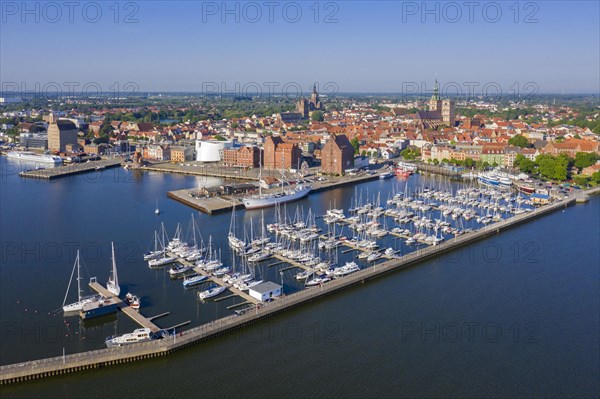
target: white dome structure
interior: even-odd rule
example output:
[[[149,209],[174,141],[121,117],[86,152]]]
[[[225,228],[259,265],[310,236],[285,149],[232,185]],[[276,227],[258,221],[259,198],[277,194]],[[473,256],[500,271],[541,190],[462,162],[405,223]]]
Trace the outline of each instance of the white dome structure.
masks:
[[[198,140],[196,143],[196,161],[203,162],[220,162],[222,159],[222,153],[224,149],[233,147],[233,141],[222,141],[212,140],[202,141]]]

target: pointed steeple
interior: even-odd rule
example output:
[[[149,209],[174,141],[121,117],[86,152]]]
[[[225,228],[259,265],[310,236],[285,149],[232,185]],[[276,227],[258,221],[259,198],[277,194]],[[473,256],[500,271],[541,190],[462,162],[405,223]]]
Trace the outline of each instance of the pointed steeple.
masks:
[[[436,77],[434,88],[434,93],[432,97],[433,100],[439,100],[439,84],[437,79]]]

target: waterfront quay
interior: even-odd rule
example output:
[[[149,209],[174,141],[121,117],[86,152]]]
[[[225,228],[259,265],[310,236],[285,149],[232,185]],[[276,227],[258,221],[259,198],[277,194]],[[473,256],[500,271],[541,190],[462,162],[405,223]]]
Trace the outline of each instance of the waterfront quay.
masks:
[[[37,169],[19,172],[19,176],[26,178],[44,179],[48,180],[85,173],[94,172],[101,172],[106,169],[121,166],[121,160],[117,159],[103,159],[96,161],[91,161],[83,163],[74,163],[66,165],[41,169]]]
[[[231,315],[185,331],[165,339],[121,347],[117,347],[9,365],[0,367],[0,384],[6,384],[101,367],[154,357],[161,356],[237,329],[284,312],[289,309],[338,291],[351,285],[360,284],[390,272],[409,267],[431,258],[440,256],[446,252],[474,242],[483,238],[495,235],[502,231],[555,211],[566,208],[576,202],[575,196],[536,209],[484,227],[474,232],[458,236],[434,246],[430,246],[397,258],[388,260],[344,277],[313,287],[308,287],[300,291],[277,299],[273,303],[255,304],[250,312],[240,315]]]
[[[167,197],[184,204],[196,210],[209,214],[224,212],[232,210],[234,206],[243,206],[242,199],[244,195],[230,195],[200,196],[196,195],[198,188],[191,188],[171,191],[167,193]],[[356,175],[347,175],[339,177],[324,177],[322,181],[307,178],[312,188],[310,194],[345,186],[378,179],[378,174],[361,173]],[[281,191],[281,187],[263,190],[263,194],[274,193]]]
[[[139,170],[146,171],[151,171],[165,173],[175,173],[187,175],[198,176],[217,177],[225,179],[252,181],[259,181],[259,169],[251,169],[233,168],[199,162],[180,163],[162,162],[142,166]]]

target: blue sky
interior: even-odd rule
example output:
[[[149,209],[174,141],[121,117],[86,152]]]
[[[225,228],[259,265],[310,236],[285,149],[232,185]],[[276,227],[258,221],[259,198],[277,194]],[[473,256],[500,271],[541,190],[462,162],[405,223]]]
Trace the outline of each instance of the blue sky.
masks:
[[[293,88],[297,83],[305,91],[314,81],[322,85],[332,81],[340,92],[406,92],[416,84],[430,91],[436,75],[443,84],[453,82],[465,93],[470,85],[479,93],[483,86],[523,92],[596,93],[600,92],[600,10],[598,1],[553,1],[519,2],[518,15],[513,2],[475,2],[471,11],[464,2],[324,1],[318,3],[319,15],[315,15],[315,1],[273,1],[272,22],[265,1],[226,3],[232,13],[223,15],[222,2],[180,1],[154,1],[120,2],[118,16],[112,1],[80,2],[73,10],[71,23],[68,8],[59,1],[60,11],[42,2],[29,2],[25,11],[21,2],[3,2],[0,32],[0,78],[5,88],[16,83],[31,91],[55,81],[66,91],[72,82],[77,82],[76,91],[94,83],[107,92],[117,83],[121,88],[127,82],[134,82],[142,91],[212,91],[215,83],[228,90],[240,91],[254,82],[266,92],[271,86],[279,93],[284,85]],[[262,15],[257,16],[257,5]]]

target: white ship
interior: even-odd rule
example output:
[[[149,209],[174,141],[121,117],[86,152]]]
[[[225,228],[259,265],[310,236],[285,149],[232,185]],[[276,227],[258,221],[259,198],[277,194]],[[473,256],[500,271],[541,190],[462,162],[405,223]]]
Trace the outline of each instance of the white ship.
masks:
[[[149,328],[141,328],[133,331],[132,333],[128,333],[121,336],[111,336],[106,339],[105,343],[107,347],[121,346],[126,345],[142,342],[149,341],[155,339],[152,332]]]
[[[15,160],[27,162],[50,164],[57,166],[62,164],[63,162],[62,158],[58,156],[52,155],[42,155],[31,152],[10,151],[7,155],[8,158]]]
[[[285,181],[285,174],[282,168],[281,173],[282,177],[281,181],[282,187],[282,191],[277,193],[265,194],[262,193],[262,185],[259,184],[259,194],[242,199],[246,209],[256,209],[274,206],[278,204],[282,204],[302,199],[310,193],[311,187],[307,185],[298,184],[294,187],[287,190],[283,190],[283,185]],[[259,174],[259,183],[262,181],[262,166],[260,167]],[[260,163],[262,165],[262,160],[261,158]]]
[[[307,196],[311,192],[311,187],[298,184],[294,188],[278,193],[261,195],[249,197],[242,199],[246,209],[256,209],[274,206],[278,204],[283,204],[301,199]]]

